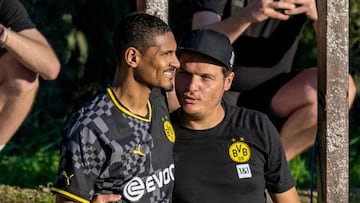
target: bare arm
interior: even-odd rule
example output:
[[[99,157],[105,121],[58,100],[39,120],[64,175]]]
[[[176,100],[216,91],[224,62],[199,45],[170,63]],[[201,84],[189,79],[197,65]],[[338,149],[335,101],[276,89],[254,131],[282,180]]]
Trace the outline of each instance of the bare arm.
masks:
[[[282,193],[270,193],[271,196],[274,203],[301,203],[297,192],[295,186],[287,191]]]
[[[71,201],[65,198],[61,195],[56,194],[56,203],[76,203],[73,201]]]
[[[0,39],[1,44],[7,49],[9,53],[13,54],[23,65],[32,71],[39,74],[43,78],[48,80],[52,80],[56,78],[60,70],[60,64],[57,57],[49,44],[42,34],[36,29],[30,29],[24,30],[18,33],[7,29],[2,35]]]
[[[243,8],[238,10],[231,16],[225,20],[221,21],[221,17],[217,14],[213,12],[209,11],[203,11],[197,12],[193,15],[193,19],[192,23],[193,29],[204,28],[209,28],[221,32],[229,37],[230,41],[233,42],[240,36],[251,23],[261,22],[269,18],[273,18],[281,20],[285,20],[289,19],[289,15],[284,14],[275,10],[276,9],[295,9],[295,4],[283,1],[270,1],[254,0],[247,6]]]
[[[98,195],[93,198],[91,202],[92,203],[106,203],[110,202],[119,201],[121,199],[121,195],[113,194],[104,194],[102,195]],[[62,196],[57,194],[56,197],[56,203],[75,203],[74,201],[70,201],[70,200],[65,198]]]

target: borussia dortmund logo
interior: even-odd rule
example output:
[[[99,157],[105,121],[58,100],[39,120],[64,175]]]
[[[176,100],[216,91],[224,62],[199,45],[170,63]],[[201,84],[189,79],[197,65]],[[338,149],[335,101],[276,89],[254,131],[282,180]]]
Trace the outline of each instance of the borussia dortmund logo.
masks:
[[[173,143],[175,142],[175,133],[172,125],[171,122],[167,121],[164,122],[164,127],[165,133],[170,142]]]
[[[244,163],[248,161],[249,161],[251,154],[250,148],[245,142],[237,141],[230,145],[229,150],[229,155],[231,159],[235,162],[240,163]]]

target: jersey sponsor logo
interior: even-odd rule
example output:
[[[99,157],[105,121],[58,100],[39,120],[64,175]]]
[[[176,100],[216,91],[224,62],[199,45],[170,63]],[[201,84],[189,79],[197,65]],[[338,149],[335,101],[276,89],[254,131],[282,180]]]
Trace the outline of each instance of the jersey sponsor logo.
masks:
[[[133,150],[133,153],[138,155],[141,156],[145,156],[145,152],[144,154],[141,150],[141,144],[138,144],[137,149]]]
[[[173,143],[175,142],[175,132],[171,123],[171,122],[166,120],[164,123],[164,130],[167,137],[170,142]]]
[[[66,185],[70,186],[68,185],[70,185],[70,180],[73,176],[74,178],[74,174],[67,175],[66,171],[63,171],[62,175],[65,177]]]
[[[236,141],[230,145],[228,152],[230,157],[234,162],[239,163],[244,163],[248,161],[249,161],[251,154],[250,147],[244,142],[240,141]]]
[[[169,167],[157,173],[151,175],[144,178],[136,177],[132,178],[129,182],[127,182],[124,188],[123,194],[125,198],[131,201],[137,201],[141,199],[146,193],[149,193],[161,188],[173,181],[174,181],[174,164],[171,164]]]
[[[251,170],[249,164],[245,163],[247,164],[240,164],[236,165],[237,172],[239,177],[239,179],[247,178],[251,178],[252,176]]]

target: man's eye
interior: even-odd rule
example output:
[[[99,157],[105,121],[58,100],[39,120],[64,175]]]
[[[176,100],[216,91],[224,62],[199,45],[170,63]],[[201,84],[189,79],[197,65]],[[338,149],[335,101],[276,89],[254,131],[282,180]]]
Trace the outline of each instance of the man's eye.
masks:
[[[201,79],[206,80],[212,80],[212,77],[207,75],[201,77],[203,78]]]

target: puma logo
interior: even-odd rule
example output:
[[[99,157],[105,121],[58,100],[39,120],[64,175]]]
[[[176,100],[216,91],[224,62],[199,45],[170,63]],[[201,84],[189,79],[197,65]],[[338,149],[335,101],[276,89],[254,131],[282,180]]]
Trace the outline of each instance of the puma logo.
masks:
[[[65,171],[63,171],[63,175],[66,179],[66,184],[69,185],[70,185],[70,180],[74,175],[75,174],[71,174],[69,177]]]
[[[133,153],[141,156],[145,156],[145,155],[141,150],[141,144],[138,144],[137,149],[133,150]]]

